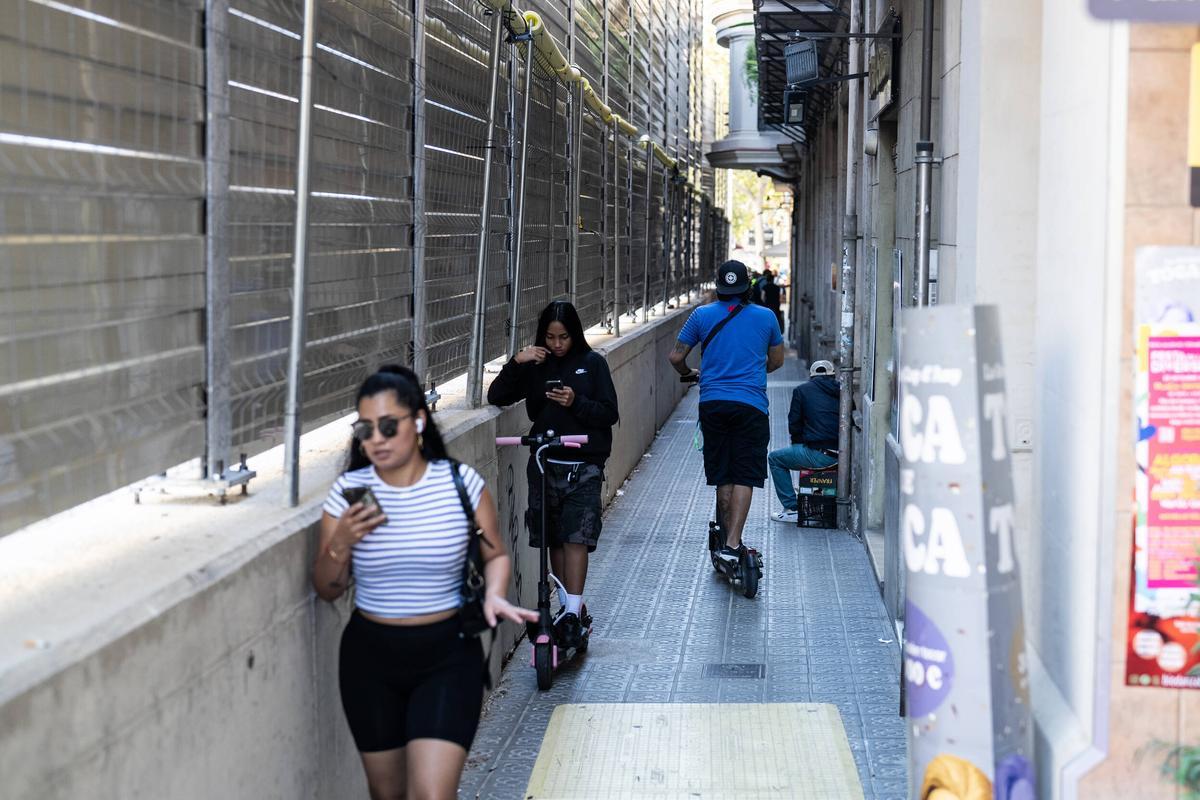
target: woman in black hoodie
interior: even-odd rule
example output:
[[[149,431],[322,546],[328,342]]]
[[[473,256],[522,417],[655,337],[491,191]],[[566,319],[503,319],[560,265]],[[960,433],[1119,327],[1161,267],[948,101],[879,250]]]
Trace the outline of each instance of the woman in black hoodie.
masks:
[[[601,493],[604,465],[611,451],[613,425],[619,421],[617,396],[606,360],[587,345],[578,313],[569,301],[551,302],[540,315],[535,344],[522,349],[504,367],[488,390],[488,403],[503,407],[525,399],[527,414],[532,422],[531,435],[551,430],[560,435],[587,434],[589,442],[581,448],[553,448],[547,452],[546,498],[542,498],[542,480],[532,453],[527,467],[529,499],[526,521],[532,547],[541,546],[541,503],[547,502],[547,522],[552,572],[562,581],[558,591],[561,608],[554,621],[565,647],[576,647],[592,621],[582,600],[590,552],[594,551],[601,531]]]

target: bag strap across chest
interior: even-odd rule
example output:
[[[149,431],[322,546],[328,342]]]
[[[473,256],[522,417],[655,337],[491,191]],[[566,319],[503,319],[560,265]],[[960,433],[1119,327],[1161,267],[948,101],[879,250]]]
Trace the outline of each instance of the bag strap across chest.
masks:
[[[743,303],[739,303],[731,312],[715,325],[701,344],[701,349],[702,357],[704,351],[717,334],[735,317],[746,307]]]

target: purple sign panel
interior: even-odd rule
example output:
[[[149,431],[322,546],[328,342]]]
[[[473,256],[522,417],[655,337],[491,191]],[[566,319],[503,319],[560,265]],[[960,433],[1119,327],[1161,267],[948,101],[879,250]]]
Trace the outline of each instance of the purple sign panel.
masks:
[[[907,702],[910,716],[923,717],[934,712],[950,693],[954,675],[954,659],[948,643],[934,622],[914,604],[910,601],[906,603],[905,620],[904,664]]]
[[[1123,20],[1136,21],[1193,23],[1200,22],[1200,0],[1089,0],[1089,10],[1094,17],[1107,20]]]

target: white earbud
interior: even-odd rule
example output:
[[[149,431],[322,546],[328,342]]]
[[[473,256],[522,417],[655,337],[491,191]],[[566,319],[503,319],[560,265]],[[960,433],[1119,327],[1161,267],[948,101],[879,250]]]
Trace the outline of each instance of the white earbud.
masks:
[[[423,433],[425,426],[425,421],[421,418],[417,418],[415,421],[415,426],[417,434]]]

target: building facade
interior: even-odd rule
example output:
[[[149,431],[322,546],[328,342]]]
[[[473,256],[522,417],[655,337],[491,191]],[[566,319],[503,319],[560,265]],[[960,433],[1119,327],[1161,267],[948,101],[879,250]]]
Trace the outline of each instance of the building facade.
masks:
[[[883,543],[875,555],[887,603],[902,630],[904,607],[903,541],[899,521],[895,311],[917,303],[922,70],[926,42],[932,41],[928,140],[933,143],[928,267],[931,304],[992,304],[1000,310],[1009,407],[1007,423],[1016,496],[1016,550],[1024,578],[1023,602],[1042,797],[1191,798],[1180,776],[1200,742],[1200,692],[1127,685],[1125,661],[1134,528],[1134,263],[1139,246],[1195,244],[1200,236],[1200,218],[1189,204],[1187,138],[1190,50],[1200,32],[1196,26],[1112,22],[1093,19],[1084,2],[935,0],[929,41],[919,0],[844,0],[840,3],[757,4],[760,124],[789,138],[779,149],[794,192],[792,343],[804,358],[838,358],[847,276],[852,276],[854,412],[850,523]],[[804,96],[802,113],[784,99],[783,47],[795,31],[814,33],[823,80]]]

